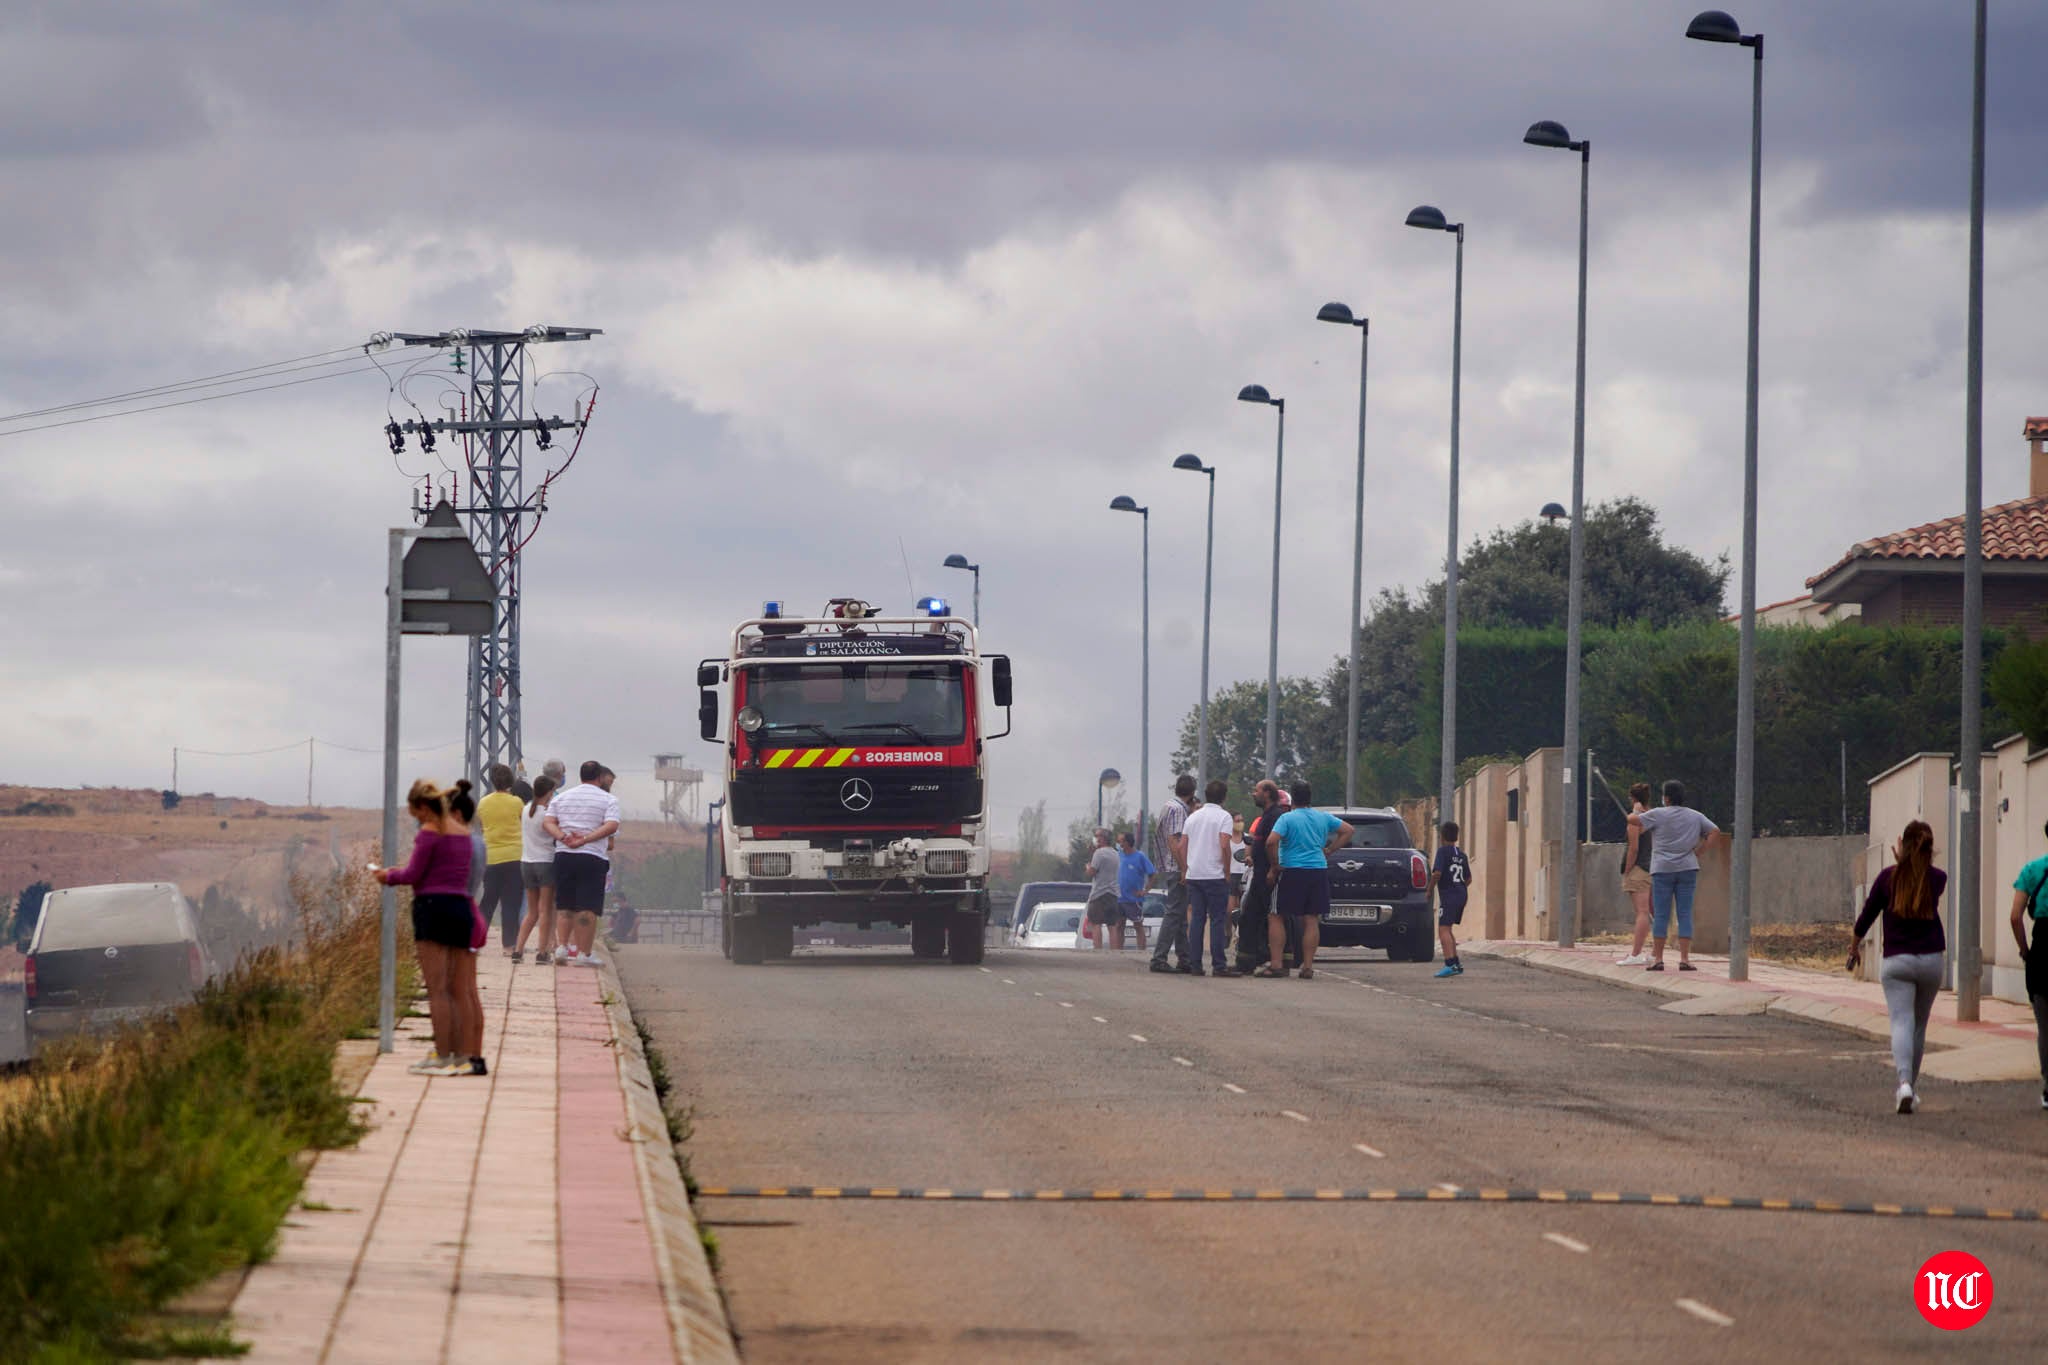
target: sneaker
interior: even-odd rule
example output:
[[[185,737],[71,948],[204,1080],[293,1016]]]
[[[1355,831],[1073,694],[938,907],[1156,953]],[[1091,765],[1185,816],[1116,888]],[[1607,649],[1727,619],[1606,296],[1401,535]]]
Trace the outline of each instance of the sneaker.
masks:
[[[1176,969],[1164,961],[1154,960],[1149,965],[1148,970],[1155,973],[1173,974]],[[2048,1095],[2044,1095],[2044,1107],[2048,1107]]]
[[[552,956],[549,950],[541,950],[537,952],[534,960],[536,965],[550,965],[552,960]]]
[[[523,963],[524,959],[524,953],[523,949],[515,949],[510,952],[511,960],[516,964]]]
[[[1917,1096],[1909,1084],[1901,1083],[1895,1093],[1896,1113],[1903,1115],[1909,1115],[1915,1112],[1917,1105]]]
[[[2048,1090],[2044,1090],[2042,1097],[2042,1109],[2048,1112]]]
[[[1245,975],[1244,971],[1231,966],[1222,966],[1214,969],[1212,975],[1218,978],[1238,978]]]
[[[464,1076],[472,1074],[472,1063],[470,1059],[450,1057],[443,1058],[439,1064],[426,1070],[424,1074],[435,1077],[443,1077]]]
[[[593,953],[580,955],[575,959],[579,965],[594,967],[599,967],[603,965],[603,959]]]
[[[409,1065],[407,1069],[410,1074],[431,1074],[448,1060],[436,1052],[431,1052],[424,1057]],[[2048,1106],[2048,1097],[2044,1097],[2044,1106]]]
[[[1438,972],[1434,973],[1434,977],[1439,979],[1462,975],[1463,969],[1461,964],[1453,962],[1444,965]]]
[[[1644,970],[1651,972],[1662,972],[1666,970],[1665,964],[1660,961],[1652,961]]]
[[[1634,953],[1617,959],[1615,965],[1627,967],[1647,965],[1651,960],[1647,953]]]
[[[468,1074],[476,1076],[487,1076],[489,1072],[485,1058],[477,1056],[469,1059],[468,1064]]]

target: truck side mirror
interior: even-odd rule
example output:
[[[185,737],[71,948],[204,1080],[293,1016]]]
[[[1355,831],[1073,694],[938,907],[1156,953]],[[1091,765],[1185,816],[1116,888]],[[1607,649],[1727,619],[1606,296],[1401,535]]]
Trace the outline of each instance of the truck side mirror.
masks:
[[[716,741],[719,715],[718,695],[715,691],[707,689],[700,692],[699,718],[701,738],[707,741]]]
[[[720,667],[717,663],[705,662],[698,666],[696,677],[697,684],[702,688],[713,688],[720,682]]]
[[[992,695],[995,706],[1006,708],[1011,706],[1013,693],[1011,667],[1011,660],[1006,656],[996,656],[992,662]]]

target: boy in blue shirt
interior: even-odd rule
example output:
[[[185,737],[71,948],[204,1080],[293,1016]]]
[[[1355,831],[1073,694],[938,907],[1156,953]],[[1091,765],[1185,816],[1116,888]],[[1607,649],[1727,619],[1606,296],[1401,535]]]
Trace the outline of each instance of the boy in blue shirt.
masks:
[[[1445,822],[1439,827],[1440,841],[1430,879],[1430,887],[1437,897],[1439,908],[1439,938],[1446,964],[1434,975],[1439,978],[1462,975],[1463,968],[1458,956],[1454,926],[1460,924],[1467,903],[1471,874],[1469,862],[1459,843],[1460,827],[1454,822]]]
[[[1119,835],[1119,920],[1110,927],[1112,948],[1122,950],[1124,925],[1129,922],[1135,929],[1138,950],[1143,951],[1147,948],[1145,925],[1142,910],[1142,900],[1156,867],[1145,853],[1136,849],[1134,835],[1128,831]]]

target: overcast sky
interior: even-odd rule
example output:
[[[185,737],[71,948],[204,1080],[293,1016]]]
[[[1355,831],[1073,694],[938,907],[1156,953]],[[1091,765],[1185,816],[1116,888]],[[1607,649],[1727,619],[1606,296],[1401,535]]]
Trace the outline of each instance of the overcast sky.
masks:
[[[587,440],[526,560],[526,723],[530,756],[601,757],[624,772],[628,807],[653,811],[648,754],[674,747],[717,765],[695,736],[693,669],[762,598],[967,596],[950,551],[983,562],[986,644],[1017,659],[1017,735],[992,753],[998,837],[1041,796],[1061,823],[1090,807],[1101,766],[1137,778],[1139,524],[1105,508],[1121,492],[1153,507],[1153,788],[1198,687],[1202,481],[1167,468],[1186,449],[1219,466],[1215,683],[1264,675],[1273,481],[1273,414],[1232,400],[1251,381],[1288,398],[1281,668],[1318,673],[1345,647],[1358,336],[1313,321],[1330,298],[1372,316],[1367,593],[1440,572],[1447,448],[1452,240],[1401,226],[1419,202],[1467,222],[1463,521],[1467,542],[1569,494],[1577,165],[1519,142],[1529,121],[1553,117],[1593,143],[1587,496],[1648,498],[1679,542],[1711,558],[1739,537],[1749,57],[1682,39],[1691,8],[1638,3],[981,3],[258,5],[68,4],[10,18],[0,52],[0,147],[10,210],[0,225],[0,408],[15,413],[358,344],[375,331],[579,323],[606,335],[538,358],[603,386]],[[369,750],[381,739],[382,528],[405,521],[416,448],[395,468],[378,428],[406,405],[373,370],[275,392],[101,422],[0,435],[0,782],[164,785],[173,748],[246,751],[316,737]],[[1767,33],[1760,600],[1791,596],[1856,540],[1961,510],[1970,11],[1902,0],[1750,4],[1737,17]],[[2022,417],[2048,411],[2047,8],[1992,4],[1985,435],[1987,502],[2027,493]],[[409,642],[406,743],[438,745],[461,735],[461,647]],[[305,753],[183,761],[182,788],[303,800]],[[320,751],[316,799],[373,804],[375,754]],[[537,386],[537,407],[566,414],[590,381],[562,373]],[[407,759],[454,775],[456,747]]]

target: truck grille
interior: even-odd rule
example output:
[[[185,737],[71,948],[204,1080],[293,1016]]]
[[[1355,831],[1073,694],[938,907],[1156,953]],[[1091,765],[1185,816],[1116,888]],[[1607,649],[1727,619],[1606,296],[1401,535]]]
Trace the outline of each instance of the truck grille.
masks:
[[[732,821],[740,825],[819,827],[895,827],[952,824],[978,816],[982,807],[982,783],[971,771],[938,768],[891,770],[842,768],[824,772],[743,772],[731,782]],[[865,783],[866,804],[859,799],[863,793],[848,784]]]

